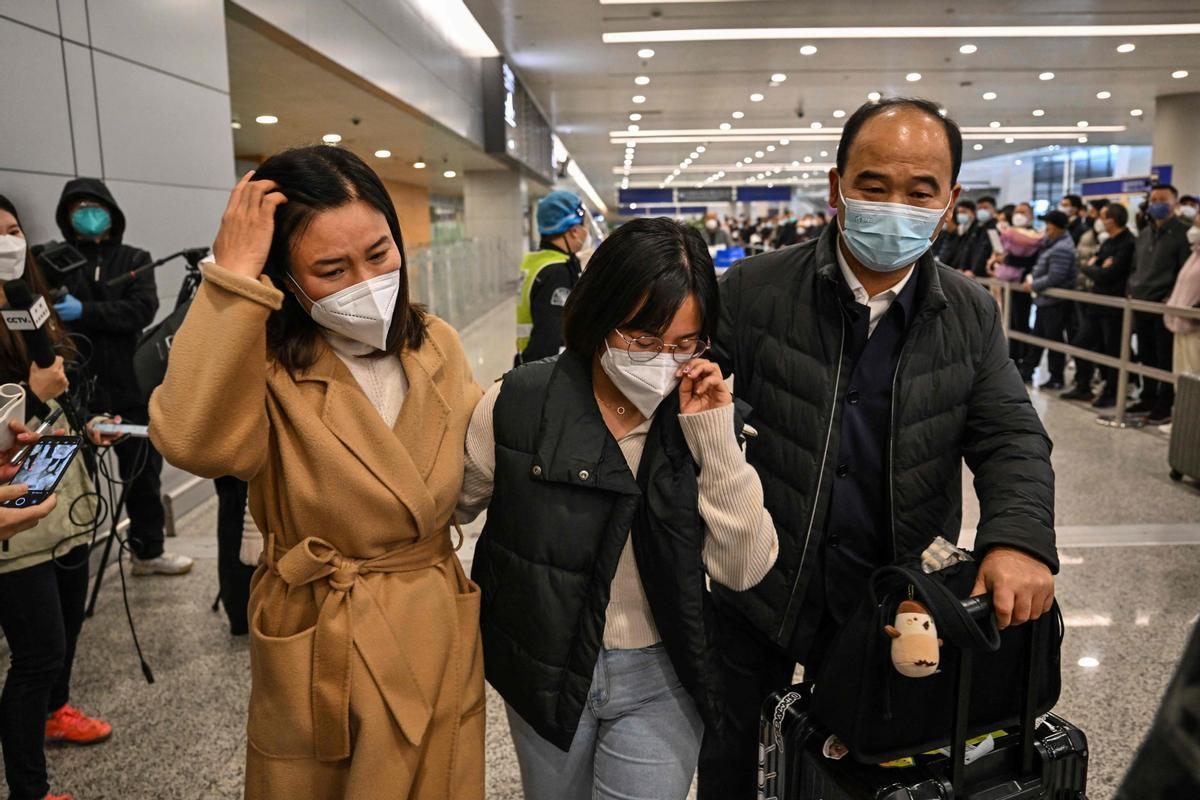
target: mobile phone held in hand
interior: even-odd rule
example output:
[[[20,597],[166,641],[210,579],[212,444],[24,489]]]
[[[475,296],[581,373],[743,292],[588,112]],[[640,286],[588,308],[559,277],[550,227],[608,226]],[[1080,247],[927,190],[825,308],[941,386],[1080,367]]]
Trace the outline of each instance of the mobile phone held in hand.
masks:
[[[81,441],[78,436],[44,436],[30,448],[29,452],[10,484],[25,484],[28,488],[27,493],[20,497],[2,502],[0,506],[12,508],[22,508],[41,504],[53,493],[71,463],[79,452]]]
[[[102,422],[93,424],[92,428],[99,433],[104,434],[120,434],[135,437],[144,438],[148,438],[148,426],[131,424]]]

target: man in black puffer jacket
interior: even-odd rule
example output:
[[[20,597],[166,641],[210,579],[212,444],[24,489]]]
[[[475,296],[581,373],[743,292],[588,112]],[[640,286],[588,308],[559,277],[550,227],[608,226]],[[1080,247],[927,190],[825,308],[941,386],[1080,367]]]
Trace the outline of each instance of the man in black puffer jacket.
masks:
[[[917,558],[938,535],[957,542],[962,519],[961,470],[964,459],[972,471],[982,512],[974,549],[981,563],[976,593],[992,592],[1000,625],[1020,624],[1050,610],[1057,561],[1053,523],[1054,479],[1050,461],[1051,444],[1008,353],[996,302],[968,277],[937,263],[928,250],[959,196],[962,139],[957,126],[928,101],[887,100],[862,107],[846,122],[830,182],[830,205],[838,207],[838,218],[818,240],[746,260],[730,271],[722,286],[722,321],[716,352],[726,374],[734,374],[737,394],[755,408],[749,421],[759,432],[746,451],[762,480],[765,504],[776,522],[780,543],[778,563],[755,589],[737,594],[713,587],[724,633],[731,736],[706,741],[700,764],[700,799],[738,800],[755,797],[757,721],[767,694],[789,684],[797,661],[813,679],[832,635],[866,595],[869,576],[878,565]]]

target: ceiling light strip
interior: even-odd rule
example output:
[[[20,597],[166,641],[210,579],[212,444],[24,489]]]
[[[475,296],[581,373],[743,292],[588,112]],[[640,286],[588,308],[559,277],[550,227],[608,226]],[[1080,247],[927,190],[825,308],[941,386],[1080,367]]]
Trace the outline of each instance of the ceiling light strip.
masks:
[[[716,129],[666,129],[650,130],[642,129],[632,134],[626,130],[614,130],[609,132],[610,137],[631,137],[639,140],[666,137],[691,136],[703,136],[721,140],[737,141],[736,137],[745,135],[779,137],[797,137],[833,135],[840,135],[843,129],[839,127],[822,127],[819,134],[812,128],[781,128],[743,128],[727,131]],[[999,131],[1018,133],[1043,132],[1048,133],[1078,131],[1078,125],[1047,125],[1045,126],[961,126],[960,130],[965,134],[976,133],[991,133]],[[1090,126],[1088,130],[1107,132],[1122,132],[1128,128],[1123,125],[1113,125],[1107,126]]]
[[[785,28],[726,28],[612,32],[602,34],[603,43],[610,44],[670,42],[781,40],[896,39],[1019,38],[1148,37],[1194,35],[1200,34],[1200,23],[1165,23],[1160,24],[1104,25],[954,26],[906,27],[807,27]]]

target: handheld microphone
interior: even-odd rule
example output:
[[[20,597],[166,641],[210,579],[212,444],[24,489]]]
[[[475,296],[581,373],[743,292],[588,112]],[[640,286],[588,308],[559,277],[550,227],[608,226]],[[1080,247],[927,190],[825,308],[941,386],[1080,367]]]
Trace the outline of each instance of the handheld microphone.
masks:
[[[4,288],[9,307],[2,310],[4,324],[11,331],[19,332],[23,337],[31,359],[41,368],[48,368],[54,364],[56,357],[53,345],[44,327],[50,316],[49,308],[44,298],[40,296],[34,297],[25,281],[20,278],[5,282]]]

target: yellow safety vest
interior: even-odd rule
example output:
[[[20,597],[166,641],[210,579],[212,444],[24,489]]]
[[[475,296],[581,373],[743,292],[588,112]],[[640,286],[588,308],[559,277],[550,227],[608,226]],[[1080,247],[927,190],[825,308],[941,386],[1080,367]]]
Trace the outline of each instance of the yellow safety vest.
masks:
[[[522,353],[528,347],[533,327],[533,320],[531,302],[531,291],[538,274],[547,266],[568,261],[569,257],[560,251],[547,249],[531,252],[525,256],[520,266],[521,278],[517,308],[517,336],[516,343],[518,353]]]

